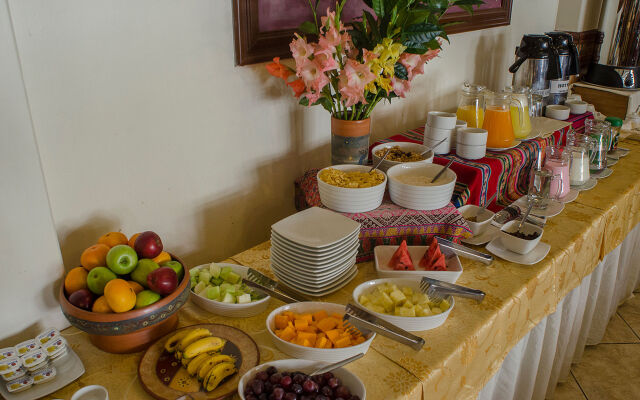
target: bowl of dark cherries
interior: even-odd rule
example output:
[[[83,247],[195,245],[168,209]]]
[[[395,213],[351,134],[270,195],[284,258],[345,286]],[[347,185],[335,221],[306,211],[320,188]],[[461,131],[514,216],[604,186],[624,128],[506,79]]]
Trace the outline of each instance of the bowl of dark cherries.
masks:
[[[243,400],[366,400],[366,391],[364,385],[358,377],[344,368],[340,368],[320,375],[309,376],[308,373],[323,365],[317,361],[292,359],[287,359],[266,363],[253,368],[243,375],[238,384],[238,393]]]

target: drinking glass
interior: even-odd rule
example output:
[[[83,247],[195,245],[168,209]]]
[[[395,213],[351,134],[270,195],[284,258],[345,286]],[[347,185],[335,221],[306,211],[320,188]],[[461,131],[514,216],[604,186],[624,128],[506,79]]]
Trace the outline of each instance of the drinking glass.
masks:
[[[528,201],[532,201],[537,209],[542,209],[546,208],[550,200],[558,200],[561,196],[563,183],[559,174],[554,174],[547,170],[541,170],[533,169],[530,178],[528,192]]]

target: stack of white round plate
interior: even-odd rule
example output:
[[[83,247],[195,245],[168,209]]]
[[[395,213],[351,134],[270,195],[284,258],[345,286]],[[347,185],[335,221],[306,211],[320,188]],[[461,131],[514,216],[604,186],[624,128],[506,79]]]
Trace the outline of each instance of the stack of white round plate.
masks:
[[[281,220],[272,226],[271,237],[271,267],[278,280],[304,294],[312,296],[323,296],[342,288],[357,274],[356,257],[359,245],[360,224],[338,213],[317,207],[313,207]]]

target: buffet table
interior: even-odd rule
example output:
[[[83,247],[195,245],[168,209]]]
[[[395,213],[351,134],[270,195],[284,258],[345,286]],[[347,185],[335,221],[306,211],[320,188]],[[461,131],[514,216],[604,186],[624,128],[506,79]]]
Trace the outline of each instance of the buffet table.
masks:
[[[581,192],[577,200],[568,204],[560,215],[549,219],[542,240],[551,245],[551,250],[544,260],[533,266],[524,266],[497,259],[489,266],[463,259],[464,271],[457,283],[482,290],[487,293],[483,303],[460,298],[445,324],[437,329],[417,333],[427,341],[425,347],[417,352],[384,337],[377,336],[365,357],[347,366],[363,380],[370,399],[473,399],[480,394],[482,398],[542,398],[568,370],[569,362],[578,358],[585,343],[595,343],[620,299],[640,283],[638,266],[631,263],[632,251],[638,252],[640,212],[640,143],[624,140],[620,146],[633,150],[613,167],[613,176],[599,181],[593,190]],[[85,363],[86,373],[79,380],[54,394],[51,398],[67,398],[82,385],[97,384],[106,385],[112,399],[150,398],[141,387],[136,373],[141,354],[115,355],[102,352],[90,344],[87,335],[74,328],[63,330],[63,335]],[[252,336],[259,346],[262,361],[288,357],[273,346],[265,328],[265,318],[280,302],[273,299],[267,312],[244,320],[210,315],[189,302],[180,312],[180,326],[207,322],[222,323],[238,327]],[[269,241],[232,257],[227,261],[249,266],[269,275]],[[353,290],[361,282],[377,278],[372,261],[359,264],[359,272],[355,279],[337,292],[320,300],[346,304]],[[548,346],[555,332],[560,332],[552,348]],[[529,391],[520,393],[521,385]]]

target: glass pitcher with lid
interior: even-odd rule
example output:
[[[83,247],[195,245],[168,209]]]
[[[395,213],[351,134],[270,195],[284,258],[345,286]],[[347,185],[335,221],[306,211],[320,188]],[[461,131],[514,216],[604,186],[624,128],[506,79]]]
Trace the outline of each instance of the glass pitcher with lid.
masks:
[[[606,169],[607,165],[607,153],[609,149],[611,130],[611,124],[605,121],[587,120],[585,122],[585,133],[589,136],[592,141],[591,147],[589,152],[590,160],[590,173],[598,173]]]
[[[520,104],[524,112],[520,114],[517,107],[512,105],[510,109],[511,113],[512,123],[515,137],[520,139],[525,138],[529,135],[532,129],[530,117],[530,106],[532,102],[532,94],[531,89],[527,87],[511,86],[506,86],[503,92],[511,93],[514,100],[517,100]]]
[[[469,128],[481,128],[483,124],[484,114],[484,92],[486,87],[465,82],[462,87],[459,93],[458,104],[458,108],[456,114],[458,119],[466,121]]]
[[[514,98],[512,94],[503,92],[499,93],[485,91],[485,97],[484,118],[482,128],[488,131],[487,142],[486,144],[487,148],[509,148],[514,146],[514,133],[511,115],[511,106],[515,107],[517,119],[522,122],[524,109],[518,100]]]
[[[565,147],[559,146],[548,146],[545,151],[545,160],[543,169],[548,171],[553,175],[559,175],[559,180],[552,182],[551,191],[559,193],[559,197],[564,197],[570,192],[570,166],[571,158],[570,154]]]

